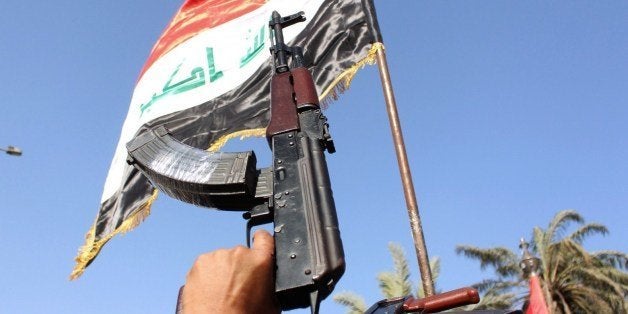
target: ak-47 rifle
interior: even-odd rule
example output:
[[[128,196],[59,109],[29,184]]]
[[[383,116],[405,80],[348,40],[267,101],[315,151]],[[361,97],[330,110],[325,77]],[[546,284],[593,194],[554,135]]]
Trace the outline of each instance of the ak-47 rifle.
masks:
[[[273,222],[276,264],[275,291],[283,310],[312,306],[312,313],[318,313],[320,301],[328,296],[344,272],[345,266],[344,255],[324,151],[331,153],[335,151],[328,129],[327,120],[319,108],[318,98],[311,74],[304,65],[302,48],[286,46],[283,37],[283,28],[305,20],[303,11],[283,18],[274,11],[270,22],[274,71],[271,83],[271,118],[266,132],[273,156],[272,167],[256,170],[256,158],[253,151],[238,153],[214,153],[188,146],[176,140],[166,128],[162,126],[140,135],[127,144],[128,162],[136,167],[160,190],[172,197],[196,205],[224,210],[246,211],[243,216],[247,221],[247,244],[249,244],[251,227]]]

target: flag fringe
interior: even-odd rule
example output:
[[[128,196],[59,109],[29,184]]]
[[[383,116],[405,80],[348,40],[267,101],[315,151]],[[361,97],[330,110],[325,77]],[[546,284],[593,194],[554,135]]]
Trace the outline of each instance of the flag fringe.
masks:
[[[322,107],[326,108],[333,101],[338,99],[339,94],[343,93],[349,88],[352,81],[358,71],[368,65],[372,65],[376,63],[376,56],[378,51],[386,49],[382,43],[377,42],[372,44],[366,56],[351,67],[343,72],[323,91],[319,97]],[[247,129],[224,135],[214,142],[207,150],[210,151],[216,151],[223,147],[228,141],[239,136],[241,140],[248,137],[261,137],[266,135],[266,128],[258,128],[256,129]]]
[[[217,151],[223,147],[229,140],[238,137],[240,137],[241,140],[248,137],[261,137],[266,135],[266,128],[259,128],[255,129],[250,129],[238,131],[228,134],[222,136],[211,145],[207,150],[211,152]]]
[[[102,247],[112,238],[116,235],[126,233],[132,230],[147,218],[150,214],[152,204],[156,199],[159,191],[155,188],[150,198],[142,205],[139,210],[123,221],[123,223],[116,229],[105,237],[95,242],[95,235],[96,221],[92,226],[85,236],[85,244],[80,248],[77,257],[75,258],[76,264],[70,276],[70,280],[74,280],[80,277],[89,263],[98,255]]]
[[[110,239],[119,234],[123,234],[135,228],[150,215],[151,207],[158,194],[158,190],[154,189],[153,193],[149,199],[145,203],[141,205],[139,210],[126,219],[118,228],[104,238],[95,242],[95,233],[96,221],[92,226],[85,236],[85,243],[79,250],[77,257],[75,258],[76,264],[70,276],[70,280],[74,280],[80,277],[89,263],[98,255],[101,249]],[[332,102],[338,99],[339,94],[344,93],[349,87],[354,77],[358,71],[366,66],[375,64],[377,51],[384,50],[384,45],[378,42],[373,44],[365,57],[343,72],[322,92],[319,98],[323,108],[326,108]],[[209,146],[208,151],[216,151],[223,147],[230,140],[239,136],[241,140],[248,137],[261,137],[266,135],[266,128],[257,128],[238,131],[224,135]]]
[[[340,74],[321,94],[319,98],[323,108],[327,108],[330,103],[338,99],[339,95],[345,92],[350,86],[353,79],[359,70],[363,68],[367,65],[372,65],[376,63],[377,52],[385,49],[383,43],[377,42],[372,44],[366,56],[351,67]]]

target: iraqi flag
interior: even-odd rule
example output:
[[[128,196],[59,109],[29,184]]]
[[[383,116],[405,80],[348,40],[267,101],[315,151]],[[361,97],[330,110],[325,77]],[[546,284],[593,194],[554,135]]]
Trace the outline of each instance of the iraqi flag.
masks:
[[[86,235],[85,244],[80,248],[71,278],[76,279],[99,253],[104,244],[117,234],[127,232],[139,224],[150,212],[150,208],[158,192],[138,170],[126,164],[127,152],[125,146],[132,138],[150,129],[163,125],[169,129],[174,137],[188,145],[209,150],[218,150],[229,138],[247,136],[263,136],[269,120],[270,79],[273,73],[269,49],[270,45],[268,23],[273,10],[285,16],[304,10],[307,21],[285,29],[284,38],[289,45],[304,47],[305,63],[310,69],[323,104],[349,85],[354,74],[366,64],[374,62],[376,51],[383,48],[376,18],[371,0],[186,0],[153,48],[136,84],[128,112],[106,180],[96,221]]]

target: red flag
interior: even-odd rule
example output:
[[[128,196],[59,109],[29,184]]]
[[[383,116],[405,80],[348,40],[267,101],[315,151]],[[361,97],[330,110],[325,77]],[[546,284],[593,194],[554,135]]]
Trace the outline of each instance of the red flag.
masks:
[[[549,314],[546,303],[544,298],[539,279],[537,275],[530,275],[529,285],[530,289],[529,303],[525,313],[528,314]]]

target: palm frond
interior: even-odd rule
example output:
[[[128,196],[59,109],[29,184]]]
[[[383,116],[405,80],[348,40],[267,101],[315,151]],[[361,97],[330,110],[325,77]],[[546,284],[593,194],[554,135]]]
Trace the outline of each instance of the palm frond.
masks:
[[[542,277],[547,281],[552,278],[556,275],[557,271],[556,267],[558,264],[551,261],[561,258],[560,256],[556,256],[550,253],[548,249],[551,245],[551,241],[547,240],[547,233],[538,227],[533,227],[533,245],[537,254],[541,261],[541,267]]]
[[[596,289],[581,285],[572,285],[562,290],[563,297],[560,299],[561,307],[568,308],[571,312],[580,313],[613,313],[612,306]]]
[[[388,246],[390,252],[393,259],[395,273],[398,278],[400,282],[404,284],[404,290],[407,286],[411,291],[411,283],[409,282],[410,274],[410,270],[406,256],[404,251],[401,245],[391,242]]]
[[[441,264],[440,259],[439,257],[435,257],[430,260],[430,267],[433,280],[433,281],[437,281],[438,277],[439,278],[441,270]]]
[[[603,272],[598,269],[586,267],[583,267],[574,272],[574,276],[577,276],[580,282],[599,291],[604,291],[604,294],[608,296],[614,294],[623,297],[624,292],[621,285],[616,282],[607,276]]]
[[[523,280],[515,281],[509,281],[490,279],[486,279],[478,283],[473,284],[472,287],[478,290],[478,292],[485,294],[492,294],[509,292],[509,291],[517,289],[522,287]]]
[[[363,297],[353,292],[344,291],[333,296],[333,300],[338,303],[348,308],[346,314],[363,314],[367,310],[367,306],[365,302]]]
[[[558,241],[561,236],[566,228],[568,227],[569,223],[573,222],[581,224],[585,221],[582,216],[574,210],[562,210],[555,215],[551,221],[545,233],[546,233],[545,244],[549,244],[549,242]]]
[[[490,266],[496,270],[500,276],[507,277],[519,274],[518,273],[518,267],[513,265],[518,265],[517,256],[513,252],[506,248],[502,247],[483,249],[477,247],[466,245],[460,245],[456,247],[456,253],[464,255],[466,257],[480,261],[480,268],[483,270]]]
[[[377,277],[380,289],[385,297],[389,298],[410,295],[412,292],[412,284],[409,279],[410,277],[410,269],[402,247],[398,244],[390,242],[388,248],[392,256],[394,268],[393,271],[381,272]]]
[[[408,295],[411,291],[407,290],[404,284],[398,277],[395,273],[391,272],[382,272],[377,275],[378,285],[385,299],[386,298],[391,298],[403,296]]]
[[[494,288],[494,287],[502,282],[501,280],[495,279],[485,279],[481,281],[481,282],[473,284],[472,287],[478,290],[479,293],[485,293],[490,290]]]
[[[517,296],[513,293],[502,293],[497,291],[495,292],[490,292],[485,294],[480,298],[480,302],[476,304],[465,307],[465,310],[478,310],[501,309],[510,309],[513,305]]]
[[[599,271],[612,280],[622,286],[623,289],[628,292],[628,273],[617,268],[612,267],[608,266],[610,267],[604,267],[600,269],[599,270]]]
[[[567,261],[573,262],[577,262],[589,264],[594,262],[594,258],[586,251],[584,247],[576,242],[566,238],[559,242],[552,244],[550,249],[552,254],[562,256]]]
[[[617,268],[624,270],[628,270],[628,254],[618,251],[608,250],[600,251],[591,253],[591,255],[603,262],[605,264],[612,267]]]
[[[570,239],[579,244],[582,244],[583,240],[588,236],[595,234],[608,235],[609,231],[606,226],[599,224],[594,223],[590,223],[585,225],[581,227],[566,238]]]

